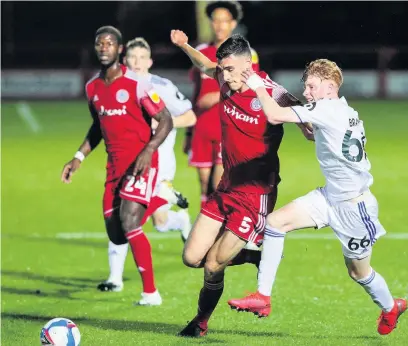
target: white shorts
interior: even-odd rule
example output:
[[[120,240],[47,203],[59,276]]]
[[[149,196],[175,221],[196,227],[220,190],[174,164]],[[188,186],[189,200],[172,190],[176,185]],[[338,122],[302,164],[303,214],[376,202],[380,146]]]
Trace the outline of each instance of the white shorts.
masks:
[[[337,202],[333,203],[328,200],[325,188],[318,188],[297,199],[294,201],[303,207],[316,224],[318,229],[329,226],[332,228],[341,243],[344,256],[348,258],[362,259],[371,254],[372,247],[379,237],[383,236],[386,232],[378,218],[378,203],[375,197],[369,190],[359,197],[353,200]]]
[[[159,165],[157,181],[158,185],[162,181],[173,181],[175,176],[176,170],[176,159],[174,151],[174,147],[176,138],[176,133],[173,129],[167,137],[164,142],[160,145],[158,149],[159,159]]]

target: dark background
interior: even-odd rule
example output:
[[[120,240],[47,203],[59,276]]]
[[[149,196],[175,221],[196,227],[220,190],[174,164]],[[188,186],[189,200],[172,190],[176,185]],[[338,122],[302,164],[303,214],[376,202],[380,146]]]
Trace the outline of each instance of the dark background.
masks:
[[[242,25],[252,46],[258,51],[264,69],[299,69],[310,59],[325,57],[340,61],[350,69],[367,69],[378,68],[380,64],[386,64],[389,69],[406,69],[408,65],[408,2],[402,2],[273,2],[249,1],[242,3],[244,10]],[[182,29],[188,34],[193,43],[197,43],[195,16],[195,2],[168,1],[162,2],[102,2],[2,2],[2,68],[89,68],[97,65],[93,52],[94,33],[101,25],[115,25],[122,31],[125,41],[139,35],[145,37],[152,46],[156,68],[186,68],[190,66],[190,61],[169,42],[169,31],[174,28]]]

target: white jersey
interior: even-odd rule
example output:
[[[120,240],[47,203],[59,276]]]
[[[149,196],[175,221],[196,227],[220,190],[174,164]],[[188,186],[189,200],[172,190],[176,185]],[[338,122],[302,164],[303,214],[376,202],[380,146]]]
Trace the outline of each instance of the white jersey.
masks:
[[[327,196],[329,200],[335,202],[348,200],[357,197],[369,189],[373,182],[373,178],[370,172],[371,165],[367,157],[365,150],[366,139],[363,125],[363,121],[359,119],[358,113],[348,105],[344,97],[340,99],[324,99],[301,106],[296,106],[292,107],[302,122],[310,122],[313,126],[316,148],[316,154],[322,171],[326,179],[326,186]]]
[[[165,104],[171,115],[171,116],[176,117],[192,109],[192,104],[178,89],[171,81],[156,75],[149,74],[149,80]],[[176,160],[174,152],[174,147],[176,139],[176,134],[177,130],[174,128],[169,134],[165,140],[160,146],[158,150],[159,154],[159,163],[158,182],[165,180],[173,180],[176,170]]]

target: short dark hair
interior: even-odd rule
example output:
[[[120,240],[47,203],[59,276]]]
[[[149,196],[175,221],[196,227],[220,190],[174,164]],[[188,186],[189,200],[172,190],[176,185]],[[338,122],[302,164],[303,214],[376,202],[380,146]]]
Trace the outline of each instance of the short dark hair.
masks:
[[[112,26],[102,26],[97,30],[95,34],[95,38],[100,35],[105,33],[113,35],[116,39],[119,45],[123,44],[122,43],[122,35],[120,31],[116,28]]]
[[[238,22],[243,18],[243,12],[242,5],[237,1],[214,1],[210,3],[209,3],[206,8],[206,12],[207,16],[211,19],[211,18],[213,11],[219,8],[224,8],[228,10],[231,14],[234,20]]]
[[[216,52],[216,56],[219,61],[231,55],[247,55],[251,58],[251,48],[249,43],[243,36],[238,34],[234,34],[224,42],[221,45]]]
[[[150,46],[146,40],[142,37],[137,37],[132,40],[128,41],[126,44],[126,49],[129,50],[138,47],[146,49],[149,53],[151,53],[151,49]]]

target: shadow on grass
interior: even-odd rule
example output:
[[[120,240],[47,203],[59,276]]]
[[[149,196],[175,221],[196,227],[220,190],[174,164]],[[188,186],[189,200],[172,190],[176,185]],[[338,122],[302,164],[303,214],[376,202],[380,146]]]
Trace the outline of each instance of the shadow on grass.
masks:
[[[184,325],[173,324],[169,323],[136,321],[111,320],[88,318],[77,316],[70,316],[79,326],[83,325],[87,325],[95,328],[107,330],[126,331],[137,331],[171,335],[175,336]],[[236,335],[248,337],[260,337],[285,338],[294,338],[314,340],[323,339],[345,339],[364,340],[372,342],[377,341],[381,341],[378,336],[342,336],[330,335],[310,336],[294,335],[286,333],[276,332],[253,331],[235,330],[210,328],[209,332],[210,336],[205,338],[205,343],[225,343],[225,341],[212,339],[212,335]],[[3,319],[36,321],[44,323],[55,317],[53,316],[36,315],[13,313],[3,313],[2,316]],[[376,342],[377,346],[383,344]]]
[[[47,283],[52,284],[62,285],[79,289],[86,289],[91,287],[94,288],[101,281],[96,279],[86,278],[65,276],[65,277],[54,276],[38,274],[31,272],[23,271],[5,270],[1,271],[2,276],[7,276],[29,280],[38,281],[42,281]]]

